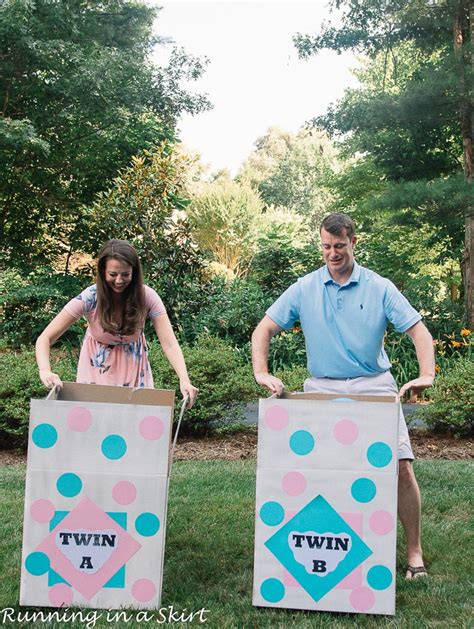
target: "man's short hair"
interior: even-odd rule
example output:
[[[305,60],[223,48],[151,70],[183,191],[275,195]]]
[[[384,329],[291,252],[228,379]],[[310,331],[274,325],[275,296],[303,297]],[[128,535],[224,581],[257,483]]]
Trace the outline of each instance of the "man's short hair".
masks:
[[[355,234],[355,225],[351,217],[343,213],[332,213],[324,218],[320,226],[320,233],[323,228],[328,232],[335,235],[341,235],[345,228],[347,237],[351,240]]]

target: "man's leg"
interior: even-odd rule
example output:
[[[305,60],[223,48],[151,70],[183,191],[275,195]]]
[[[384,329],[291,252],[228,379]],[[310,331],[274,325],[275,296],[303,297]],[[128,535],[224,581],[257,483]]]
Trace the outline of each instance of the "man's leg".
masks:
[[[422,567],[423,563],[420,534],[421,508],[421,499],[419,489],[413,469],[412,461],[407,459],[400,459],[399,464],[398,505],[398,514],[404,529],[406,538],[408,566],[415,568]],[[413,578],[417,576],[421,576],[422,572],[414,573],[407,571],[407,578]]]
[[[402,410],[400,406],[398,437],[399,476],[398,481],[398,515],[405,531],[407,550],[407,564],[412,568],[416,568],[420,570],[411,571],[407,570],[407,578],[415,578],[427,574],[424,569],[420,536],[421,522],[421,500],[419,488],[417,483],[412,464],[414,456],[411,446],[408,430]],[[398,394],[398,387],[389,371],[372,378],[359,378],[352,381],[353,388],[368,391],[372,394]]]

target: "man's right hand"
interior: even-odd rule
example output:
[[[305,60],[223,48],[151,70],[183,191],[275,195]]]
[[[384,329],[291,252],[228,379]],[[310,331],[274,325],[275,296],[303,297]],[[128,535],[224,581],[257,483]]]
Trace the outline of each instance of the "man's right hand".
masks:
[[[279,379],[267,373],[255,373],[255,379],[258,384],[266,388],[273,394],[277,394],[277,396],[281,396],[284,390],[284,386],[283,382]]]

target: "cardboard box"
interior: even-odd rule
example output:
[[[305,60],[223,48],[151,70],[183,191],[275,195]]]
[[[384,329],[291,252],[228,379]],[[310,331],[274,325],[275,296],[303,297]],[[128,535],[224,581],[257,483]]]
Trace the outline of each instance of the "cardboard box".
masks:
[[[396,396],[338,396],[309,393],[260,400],[258,445],[253,605],[312,610],[380,614],[394,614],[398,461],[397,450],[400,405]]]
[[[165,538],[169,467],[169,450],[173,417],[174,391],[64,383],[63,390],[52,392],[47,399],[31,401],[30,425],[26,483],[20,603],[29,606],[114,608],[118,607],[155,608],[160,606]]]

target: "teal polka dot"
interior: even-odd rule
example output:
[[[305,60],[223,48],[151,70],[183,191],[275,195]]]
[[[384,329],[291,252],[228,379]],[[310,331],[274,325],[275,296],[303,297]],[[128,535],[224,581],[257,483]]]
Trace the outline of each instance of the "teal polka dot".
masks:
[[[138,516],[135,522],[135,527],[138,533],[143,536],[147,537],[155,535],[158,531],[160,527],[160,521],[158,517],[153,513],[145,512]]]
[[[61,475],[58,479],[56,484],[58,492],[63,496],[68,497],[73,497],[80,493],[82,489],[82,482],[79,476],[73,473],[66,473]]]
[[[56,428],[50,424],[44,423],[36,426],[32,433],[32,437],[33,443],[37,446],[41,448],[49,448],[53,446],[56,442],[58,437]]]
[[[35,576],[39,576],[44,574],[49,571],[50,565],[50,561],[48,557],[45,553],[39,552],[34,552],[29,554],[26,558],[25,563],[25,567],[27,571],[31,574]]]
[[[367,577],[368,584],[374,589],[379,590],[384,590],[388,588],[391,584],[393,579],[390,569],[385,566],[381,565],[376,565],[371,568],[368,572]]]
[[[277,502],[267,502],[262,505],[260,512],[260,517],[264,524],[270,526],[274,526],[282,522],[284,518],[284,510],[282,506]]]
[[[382,442],[376,442],[371,444],[367,451],[367,458],[370,464],[374,466],[379,468],[387,466],[391,462],[392,458],[392,452],[390,447],[386,443]]]
[[[108,435],[103,441],[101,446],[102,452],[106,458],[114,460],[121,458],[125,454],[127,447],[125,440],[121,436],[117,435]]]
[[[351,490],[352,497],[358,502],[365,503],[369,502],[375,497],[376,493],[376,487],[375,483],[371,480],[366,478],[360,478],[355,481],[352,485]]]
[[[292,434],[290,438],[290,447],[292,451],[296,454],[301,456],[309,454],[313,450],[315,441],[313,436],[309,432],[304,430],[300,430]]]
[[[266,601],[274,603],[278,602],[284,597],[285,593],[285,588],[283,584],[280,580],[273,578],[269,578],[264,581],[261,585],[260,590],[261,595]]]

